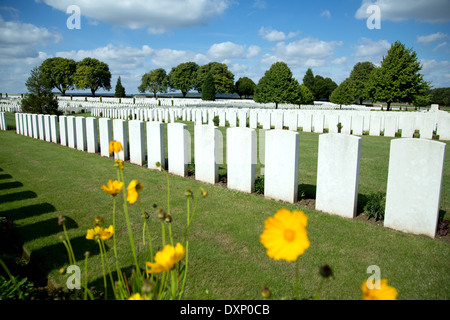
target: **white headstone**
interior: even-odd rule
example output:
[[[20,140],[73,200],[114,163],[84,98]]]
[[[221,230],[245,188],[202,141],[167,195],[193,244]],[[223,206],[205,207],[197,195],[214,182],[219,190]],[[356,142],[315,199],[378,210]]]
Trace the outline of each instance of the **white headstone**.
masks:
[[[129,133],[130,153],[130,163],[136,164],[142,166],[145,160],[145,133],[144,122],[140,120],[133,120],[128,122]]]
[[[165,155],[164,134],[164,124],[161,122],[156,122],[150,121],[146,123],[147,135],[147,160],[148,168],[153,169],[160,170],[166,167]],[[160,162],[160,167],[156,166],[156,162]]]
[[[391,140],[385,213],[384,226],[405,232],[425,235],[434,238],[438,219],[446,144],[441,142],[419,139],[406,138]]]
[[[323,133],[324,131],[324,116],[323,114],[316,111],[313,116],[314,130],[315,133]]]
[[[128,152],[128,148],[127,127],[127,123],[125,120],[119,119],[113,119],[113,139],[116,141],[120,142],[123,148],[124,149],[117,154],[114,154],[115,159],[123,160],[127,160],[129,159]]]
[[[324,134],[319,136],[318,159],[316,193],[316,209],[325,212],[349,218],[353,218],[356,216],[360,163],[361,137],[344,134]]]
[[[38,115],[37,114],[33,114],[32,117],[33,134],[33,138],[38,139],[39,137],[38,119]]]
[[[363,135],[364,122],[364,118],[363,116],[359,114],[356,114],[352,116],[352,134],[355,135]]]
[[[86,128],[87,148],[87,152],[90,153],[97,153],[98,151],[98,133],[97,118],[93,117],[87,117],[86,120]]]
[[[112,123],[111,119],[107,118],[99,118],[99,125],[100,147],[100,152],[101,156],[108,157],[110,156],[109,151],[109,144],[111,140],[112,142]]]
[[[182,123],[170,123],[167,125],[168,145],[168,171],[176,175],[183,176],[187,175],[189,159],[189,155],[188,134],[187,125]]]
[[[77,117],[75,118],[76,126],[76,149],[80,150],[81,151],[86,151],[87,145],[86,147],[87,142],[86,135],[86,118],[84,117]]]
[[[395,137],[396,130],[397,124],[397,116],[387,115],[383,118],[385,119],[385,123],[384,136],[387,137]]]
[[[60,144],[66,146],[67,146],[67,117],[63,115],[62,115],[60,116],[59,117],[59,122],[60,140]]]
[[[299,153],[299,133],[285,130],[267,130],[265,140],[265,172],[264,193],[265,197],[292,203],[296,202],[298,198],[298,175]]]
[[[227,187],[230,189],[238,190],[243,192],[252,193],[254,190],[256,155],[256,132],[254,129],[246,128],[227,128]]]
[[[51,142],[51,130],[50,119],[50,115],[46,114],[45,114],[43,119],[44,123],[45,141]],[[31,120],[30,118],[28,119]],[[32,121],[28,121],[30,122]],[[30,130],[30,127],[29,128]]]
[[[219,148],[218,150],[219,142],[219,131],[217,127],[208,125],[194,125],[194,148],[195,170],[195,179],[204,182],[213,184],[218,182],[218,168]]]
[[[374,136],[380,136],[381,128],[381,117],[376,115],[371,115],[370,120],[369,131],[369,135]]]

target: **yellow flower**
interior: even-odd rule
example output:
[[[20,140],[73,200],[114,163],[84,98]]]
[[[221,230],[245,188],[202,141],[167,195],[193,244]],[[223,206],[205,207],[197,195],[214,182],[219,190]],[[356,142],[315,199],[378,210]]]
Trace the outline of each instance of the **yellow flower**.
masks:
[[[158,251],[155,256],[155,263],[147,262],[146,261],[146,265],[151,269],[146,272],[151,273],[158,273],[171,270],[175,264],[181,260],[184,256],[185,252],[185,248],[178,242],[175,247],[169,244],[164,247],[162,251]]]
[[[127,189],[128,192],[127,197],[127,201],[131,204],[135,203],[137,200],[139,196],[139,192],[143,189],[143,185],[137,180],[132,180],[128,186]]]
[[[87,232],[86,239],[93,240],[100,238],[102,234],[103,230],[103,228],[99,226],[97,226],[93,229],[88,229]]]
[[[107,184],[107,186],[103,185],[102,184],[101,189],[107,193],[111,194],[112,196],[116,196],[122,189],[124,185],[124,183],[116,180],[112,181],[113,180],[109,180]]]
[[[114,233],[114,229],[113,225],[110,225],[107,229],[103,229],[103,230],[100,237],[102,240],[106,240],[111,238],[112,237]]]
[[[397,290],[395,288],[388,285],[388,280],[386,279],[381,279],[380,282],[380,287],[377,289],[375,286],[373,289],[369,289],[369,288],[366,281],[361,285],[361,289],[363,293],[362,299],[365,300],[396,300],[396,298],[398,294]]]
[[[122,144],[118,141],[112,140],[109,144],[109,153],[114,153],[112,152],[118,153],[122,150],[123,150]]]
[[[99,226],[97,226],[93,229],[88,229],[87,232],[86,239],[91,240],[95,240],[99,239],[104,240],[110,239],[114,233],[114,227],[110,224],[109,228],[105,229]]]
[[[143,296],[142,297],[140,293],[136,293],[134,294],[127,299],[130,300],[150,300],[147,297]]]
[[[276,212],[274,216],[266,219],[264,223],[265,228],[260,237],[261,243],[266,247],[268,256],[276,260],[294,261],[308,249],[310,245],[306,229],[308,217],[301,211],[293,210],[292,212],[284,208],[282,208]]]

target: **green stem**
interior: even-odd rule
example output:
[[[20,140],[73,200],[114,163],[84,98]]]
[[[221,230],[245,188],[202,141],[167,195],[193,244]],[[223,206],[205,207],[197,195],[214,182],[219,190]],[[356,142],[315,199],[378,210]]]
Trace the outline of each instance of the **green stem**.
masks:
[[[102,266],[103,275],[105,292],[105,300],[107,300],[107,283],[106,278],[105,267],[103,253],[101,242],[101,240],[99,239],[97,240],[99,247],[101,256]]]
[[[321,290],[325,279],[323,278],[322,277],[319,285],[319,287],[314,298],[314,300],[318,300],[319,298],[320,292]]]
[[[66,238],[68,247],[70,251],[69,254],[69,255],[71,258],[71,264],[73,264],[74,265],[76,260],[75,259],[72,247],[71,246],[70,239],[69,239],[65,225],[65,223],[61,224],[63,225],[64,234]]]
[[[84,300],[87,300],[87,295],[88,291],[87,286],[87,266],[88,254],[86,254],[85,257],[85,265],[84,263],[85,274],[84,279],[85,277],[84,292]]]
[[[299,259],[297,259],[296,262],[295,274],[296,280],[296,300],[299,300]]]
[[[183,278],[182,288],[181,288],[179,296],[179,299],[180,301],[183,295],[186,282],[187,277],[188,265],[188,257],[189,243],[190,242],[186,241],[186,254],[185,252],[186,257],[185,268]]]

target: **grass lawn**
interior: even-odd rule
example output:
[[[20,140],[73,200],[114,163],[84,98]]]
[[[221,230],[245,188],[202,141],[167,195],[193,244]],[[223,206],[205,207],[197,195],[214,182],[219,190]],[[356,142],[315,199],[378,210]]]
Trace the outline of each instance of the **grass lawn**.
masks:
[[[190,234],[189,271],[185,299],[259,299],[262,286],[270,287],[274,299],[294,296],[295,263],[270,260],[259,240],[265,219],[282,207],[304,210],[309,219],[307,229],[311,247],[299,258],[300,292],[303,298],[314,296],[320,281],[319,267],[327,263],[333,269],[334,277],[325,284],[321,294],[322,299],[361,299],[361,283],[371,276],[366,272],[369,266],[376,265],[380,268],[381,276],[399,291],[398,299],[450,299],[449,242],[439,238],[435,239],[398,232],[360,219],[350,220],[306,208],[296,204],[287,204],[266,199],[262,196],[229,190],[221,185],[207,185],[191,179],[170,175],[171,205],[175,241],[181,240],[186,218],[186,199],[183,192],[188,188],[194,191],[203,186],[209,193],[208,197],[200,199]],[[99,251],[95,242],[85,239],[86,230],[92,228],[94,216],[101,215],[111,225],[112,197],[100,190],[100,186],[116,176],[113,160],[55,144],[17,135],[14,130],[0,131],[0,215],[13,220],[32,264],[40,268],[54,283],[65,286],[66,278],[59,274],[59,268],[68,266],[67,253],[59,238],[63,233],[57,222],[57,216],[66,216],[68,231],[79,266],[83,269],[85,251],[89,251],[88,268],[88,283],[101,286],[103,280]],[[144,186],[139,203],[132,205],[131,223],[139,249],[140,263],[144,264],[149,247],[142,245],[142,221],[140,205],[149,213],[154,213],[153,203],[166,208],[166,178],[164,173],[125,163],[125,180],[138,179]],[[363,136],[362,141],[359,193],[362,202],[370,192],[386,191],[390,138]],[[300,132],[299,189],[304,191],[306,198],[315,196],[318,134]],[[133,264],[125,223],[119,209],[117,230],[120,267],[127,268]],[[441,199],[441,213],[447,216],[450,209],[449,189],[450,179],[450,156],[447,148]],[[149,219],[154,244],[159,244],[160,226],[155,214],[151,214]],[[14,116],[8,113],[8,124],[14,124]],[[114,263],[111,249],[108,253],[110,266]],[[187,124],[193,138],[193,123]],[[221,165],[221,174],[226,173],[226,165]],[[118,198],[117,207],[121,208],[122,200]],[[220,128],[225,139],[226,128]],[[112,249],[112,243],[107,243],[108,248]]]

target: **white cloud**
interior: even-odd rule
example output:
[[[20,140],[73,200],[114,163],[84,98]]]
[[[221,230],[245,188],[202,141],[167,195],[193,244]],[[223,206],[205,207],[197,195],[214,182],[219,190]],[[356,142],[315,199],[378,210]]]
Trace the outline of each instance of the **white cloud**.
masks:
[[[449,44],[445,41],[439,44],[431,51],[436,52],[441,48],[446,46]]]
[[[299,33],[297,32],[290,32],[287,36],[284,32],[272,29],[271,27],[265,28],[266,27],[261,27],[258,33],[260,37],[261,37],[266,40],[273,42],[283,41],[294,37]]]
[[[426,45],[436,42],[449,37],[448,34],[440,33],[442,32],[438,32],[433,34],[428,35],[420,36],[417,37],[417,41],[418,43],[422,43]]]
[[[132,29],[147,28],[149,33],[155,33],[159,34],[175,28],[182,28],[201,25],[205,24],[214,17],[223,14],[229,6],[229,0],[166,0],[162,1],[156,0],[133,0],[121,1],[99,0],[94,1],[88,0],[42,0],[48,5],[54,8],[65,12],[69,5],[76,5],[80,7],[81,15],[85,17],[101,21],[108,24],[117,25]]]
[[[396,22],[412,19],[434,23],[446,22],[450,21],[450,1],[446,0],[380,0],[373,1],[371,0],[363,0],[361,5],[355,14],[355,18],[360,19],[366,19],[372,14],[366,12],[369,5],[377,5],[380,9],[382,20],[388,20]]]
[[[244,45],[235,44],[235,43],[227,41],[225,42],[214,44],[208,49],[207,56],[214,60],[220,60],[220,61],[229,59],[238,58],[247,59],[252,58],[260,54],[261,48],[257,46],[252,45],[248,48]]]
[[[431,81],[431,83],[434,88],[445,87],[450,87],[450,77],[448,76],[450,73],[450,61],[446,60],[440,61],[436,61],[435,59],[429,60],[423,59],[419,61],[422,63],[422,68],[421,72],[424,76],[424,80]]]
[[[282,42],[277,43],[274,49],[274,57],[269,59],[268,55],[264,57],[264,61],[274,61],[281,60],[293,66],[323,66],[328,59],[332,58],[335,48],[342,45],[342,41],[324,41],[308,37],[288,43]]]
[[[340,57],[342,58],[337,58],[331,61],[332,63],[336,65],[340,65],[344,64],[347,60],[347,57]]]
[[[375,64],[379,65],[382,59],[383,55],[385,55],[392,45],[386,40],[380,40],[376,41],[366,38],[361,38],[356,47],[356,51],[354,55],[356,61],[360,62],[361,61],[369,61]]]
[[[329,10],[325,10],[321,13],[321,17],[325,17],[329,19],[330,17],[331,19],[331,12]]]

